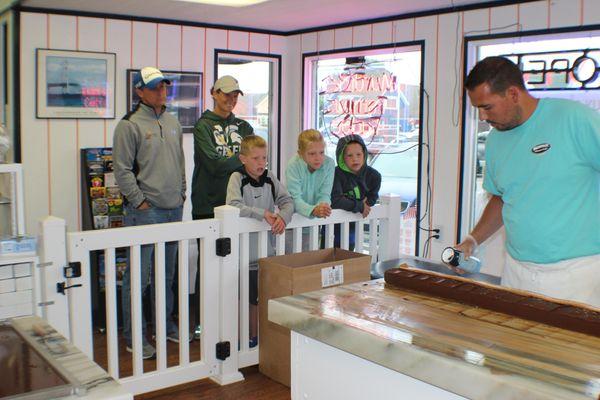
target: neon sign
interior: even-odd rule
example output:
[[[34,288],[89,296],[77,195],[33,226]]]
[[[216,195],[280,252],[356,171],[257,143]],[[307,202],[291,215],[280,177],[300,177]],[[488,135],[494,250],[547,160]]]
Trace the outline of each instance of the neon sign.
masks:
[[[371,138],[376,135],[384,110],[387,99],[385,93],[397,91],[397,82],[396,77],[386,70],[378,70],[371,72],[366,72],[363,66],[342,73],[329,75],[323,81],[323,89],[319,94],[323,101],[323,118],[329,121],[329,132],[337,138],[351,134],[357,134],[365,138]]]
[[[382,96],[381,98],[373,99],[360,98],[356,99],[344,99],[340,100],[336,99],[330,102],[327,108],[327,113],[335,114],[356,115],[361,114],[380,115],[383,113],[383,109],[385,97]]]
[[[595,90],[600,89],[600,49],[580,49],[578,50],[570,50],[501,55],[516,63],[523,72],[526,85],[530,91],[571,90]]]
[[[383,96],[387,92],[396,90],[396,77],[386,70],[376,75],[368,74],[359,70],[355,72],[346,72],[335,75],[331,75],[325,78],[325,89],[322,93],[332,94],[335,93],[343,93],[362,94],[375,93]]]
[[[364,138],[369,138],[375,136],[382,116],[362,118],[347,115],[334,118],[332,125],[336,126],[336,131],[334,134],[338,137],[354,134],[359,135]]]

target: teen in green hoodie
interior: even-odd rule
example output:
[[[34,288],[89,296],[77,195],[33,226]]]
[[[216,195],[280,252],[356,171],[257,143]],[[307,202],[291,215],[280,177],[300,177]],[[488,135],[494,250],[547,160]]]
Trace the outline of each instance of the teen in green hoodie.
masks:
[[[212,218],[214,214],[214,208],[225,204],[227,189],[227,184],[231,173],[242,166],[238,156],[241,140],[246,136],[254,134],[252,126],[247,122],[235,117],[232,111],[236,105],[239,94],[243,94],[236,79],[230,76],[223,76],[216,81],[211,91],[215,106],[213,111],[206,110],[196,124],[194,130],[194,169],[192,181],[192,215],[194,219]]]
[[[236,106],[239,95],[243,94],[236,79],[227,75],[218,79],[211,90],[211,94],[214,100],[214,111],[206,110],[196,124],[194,128],[194,168],[191,191],[192,207],[192,216],[194,220],[214,217],[214,208],[225,204],[229,177],[234,171],[242,166],[238,156],[243,137],[254,134],[252,126],[247,122],[235,117],[232,111]],[[195,285],[195,292],[192,296],[190,312],[194,319],[191,325],[195,327],[194,337],[199,339],[200,335],[199,314],[194,308],[199,302],[198,296],[199,290],[199,274],[196,274]]]

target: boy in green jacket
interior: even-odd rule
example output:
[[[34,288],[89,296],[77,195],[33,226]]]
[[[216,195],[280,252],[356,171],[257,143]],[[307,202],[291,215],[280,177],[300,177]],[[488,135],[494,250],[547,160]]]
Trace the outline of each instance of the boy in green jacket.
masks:
[[[225,204],[227,189],[227,184],[231,173],[242,166],[238,156],[241,140],[246,136],[254,134],[252,126],[247,122],[235,117],[232,111],[236,106],[239,94],[243,94],[236,79],[227,75],[218,79],[211,90],[211,94],[214,100],[214,111],[206,110],[196,124],[194,130],[194,169],[192,181],[192,213],[193,219],[213,218],[214,214],[214,208]]]

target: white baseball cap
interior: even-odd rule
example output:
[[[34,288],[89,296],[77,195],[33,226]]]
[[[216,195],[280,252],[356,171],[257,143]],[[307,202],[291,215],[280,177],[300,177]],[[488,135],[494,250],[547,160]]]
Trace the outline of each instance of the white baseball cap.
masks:
[[[230,93],[236,91],[243,95],[244,94],[240,89],[238,81],[233,77],[229,75],[225,75],[218,79],[215,83],[213,87],[215,91],[219,90],[225,93]]]
[[[147,88],[151,89],[155,89],[161,82],[165,82],[168,86],[172,83],[169,79],[165,78],[161,71],[153,67],[144,67],[135,75],[134,80],[134,87],[140,89]]]

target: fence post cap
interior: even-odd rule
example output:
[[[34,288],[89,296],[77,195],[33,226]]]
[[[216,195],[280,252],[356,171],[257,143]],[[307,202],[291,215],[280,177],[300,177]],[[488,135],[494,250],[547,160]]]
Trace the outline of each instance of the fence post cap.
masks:
[[[39,222],[42,225],[53,225],[62,226],[66,225],[66,221],[64,219],[57,217],[49,215],[45,217],[40,219]]]
[[[228,205],[222,205],[224,206],[215,207],[214,210],[215,218],[221,219],[230,218],[234,218],[239,217],[240,212],[239,208]]]
[[[400,196],[396,194],[385,194],[380,196],[380,200],[382,204],[391,204],[392,202],[396,203],[397,202],[401,202],[401,196]]]

